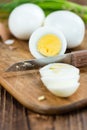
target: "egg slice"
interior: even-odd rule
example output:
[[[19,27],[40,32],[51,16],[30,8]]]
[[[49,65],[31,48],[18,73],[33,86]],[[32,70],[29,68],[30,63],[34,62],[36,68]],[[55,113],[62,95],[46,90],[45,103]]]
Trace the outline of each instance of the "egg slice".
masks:
[[[55,56],[60,55],[65,53],[67,47],[67,43],[65,38],[63,34],[60,30],[56,30],[55,28],[49,27],[41,27],[34,32],[33,33],[30,38],[29,43],[29,49],[32,55],[36,58],[52,57]]]
[[[79,81],[80,77],[79,73],[79,69],[71,65],[62,63],[53,63],[48,65],[47,65],[39,70],[41,77],[41,79],[43,83],[47,88],[50,92],[57,96],[62,97],[66,97],[70,96],[75,93],[78,88],[80,84]]]
[[[80,84],[80,83],[77,82],[69,84],[68,83],[66,84],[61,84],[59,83],[58,85],[58,82],[56,86],[54,86],[54,84],[50,86],[50,84],[47,84],[43,81],[44,84],[51,93],[57,96],[62,97],[68,97],[75,93],[78,88]],[[62,85],[63,85],[63,86],[62,87]]]
[[[41,77],[41,81],[42,80],[46,83],[50,83],[51,85],[55,84],[53,85],[56,86],[57,81],[58,83],[63,85],[67,84],[67,82],[70,84],[76,82],[78,82],[80,78],[80,75],[74,75],[76,76],[68,77],[70,76],[64,77],[57,77],[59,76],[53,77],[54,76],[50,77]]]
[[[84,38],[85,30],[85,25],[82,19],[76,14],[72,12],[64,10],[60,11],[55,11],[50,14],[49,14],[45,20],[44,25],[46,26],[50,26],[61,30],[64,34],[67,40],[68,46],[68,48],[73,48],[79,46],[82,42]]]
[[[60,79],[60,77],[63,78],[64,77],[65,78],[69,77],[68,78],[77,76],[78,74],[79,76],[79,69],[71,65],[62,63],[51,63],[53,64],[49,64],[39,70],[42,77],[57,77],[57,75]]]

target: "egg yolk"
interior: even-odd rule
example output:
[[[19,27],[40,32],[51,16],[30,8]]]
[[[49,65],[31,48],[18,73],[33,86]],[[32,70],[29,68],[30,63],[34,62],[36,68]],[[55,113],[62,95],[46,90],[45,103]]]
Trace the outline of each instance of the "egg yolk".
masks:
[[[49,69],[56,73],[60,72],[64,65],[61,65],[55,64],[53,65],[49,68]]]
[[[49,34],[42,36],[39,40],[37,46],[37,48],[38,52],[45,56],[55,56],[60,53],[62,46],[61,40],[55,35],[53,34]]]

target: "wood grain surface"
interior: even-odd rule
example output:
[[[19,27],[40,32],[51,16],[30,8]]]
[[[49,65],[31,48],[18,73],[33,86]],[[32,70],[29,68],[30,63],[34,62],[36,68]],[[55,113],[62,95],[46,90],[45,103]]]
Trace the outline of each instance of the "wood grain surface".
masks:
[[[49,116],[37,114],[33,112],[32,112],[25,108],[21,105],[1,87],[0,90],[0,130],[32,130],[87,130],[87,108],[80,110],[79,109],[71,113],[64,114],[53,116]]]
[[[76,93],[71,96],[68,98],[62,98],[55,96],[48,91],[41,81],[39,72],[38,70],[30,71],[23,73],[21,71],[20,76],[18,73],[15,75],[9,77],[8,75],[6,76],[5,74],[3,77],[1,73],[0,78],[0,82],[3,87],[14,97],[22,104],[29,109],[39,113],[48,114],[58,114],[63,113],[68,111],[72,111],[74,109],[80,108],[86,106],[87,104],[87,91],[86,93],[87,87],[87,66],[83,68],[80,68],[80,76],[81,74],[80,82],[80,86]],[[0,43],[0,53],[1,51],[0,58],[0,72],[2,73],[12,64],[17,62],[18,61],[25,60],[33,58],[29,51],[28,46],[28,41],[24,42],[25,41],[16,40],[15,38],[15,43],[11,46],[6,45],[2,43]],[[76,50],[82,50],[87,49],[87,41],[86,36],[87,38],[87,31],[83,42],[81,46],[75,49]],[[46,99],[42,101],[40,101],[37,99],[41,96],[45,96]]]
[[[0,87],[0,130],[87,130],[87,107],[81,110],[78,109],[73,112],[68,113],[54,116],[48,116],[42,115],[32,112],[29,110],[25,108],[19,103],[7,92],[2,88],[4,87]],[[86,3],[87,5],[87,1],[85,0],[74,0],[72,1],[77,1],[78,3],[82,3],[82,4]],[[84,43],[86,43],[87,42],[86,38]],[[83,47],[80,49],[84,49]],[[2,0],[0,1],[1,2]]]

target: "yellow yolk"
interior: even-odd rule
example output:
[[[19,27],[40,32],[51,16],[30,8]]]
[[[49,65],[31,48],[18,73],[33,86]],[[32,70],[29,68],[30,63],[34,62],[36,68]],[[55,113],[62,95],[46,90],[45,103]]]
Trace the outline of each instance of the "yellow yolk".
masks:
[[[59,65],[56,64],[52,65],[49,69],[56,73],[60,72],[63,67],[63,65]]]
[[[46,35],[41,37],[38,42],[37,47],[37,49],[42,55],[47,56],[54,56],[60,53],[62,46],[61,40],[55,35],[53,34],[48,34]]]

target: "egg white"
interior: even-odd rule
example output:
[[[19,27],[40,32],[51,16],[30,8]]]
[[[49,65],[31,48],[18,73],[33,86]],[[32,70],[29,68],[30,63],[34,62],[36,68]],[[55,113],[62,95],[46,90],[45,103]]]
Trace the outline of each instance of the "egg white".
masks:
[[[80,74],[78,73],[80,72],[79,69],[71,65],[62,63],[51,63],[53,64],[49,64],[45,66],[39,70],[41,76],[44,77],[63,77],[61,78],[65,77],[64,78],[66,77],[71,78],[69,77],[74,77]],[[49,69],[55,66],[58,66],[57,69]]]
[[[70,85],[78,82],[80,77],[81,76],[77,76],[75,80],[75,78],[71,79],[73,78],[61,79],[57,77],[58,78],[54,77],[42,77],[41,79],[46,86],[50,86],[50,88],[57,88],[59,86],[62,88],[66,86],[70,86]]]
[[[60,30],[56,30],[56,28],[48,27],[41,27],[39,28],[35,31],[33,33],[30,38],[29,43],[29,49],[32,55],[36,58],[43,58],[47,57],[38,52],[37,48],[37,44],[40,38],[45,35],[48,34],[53,34],[57,36],[59,36],[57,37],[61,40],[62,44],[62,48],[59,54],[58,55],[64,54],[66,50],[67,46],[67,43],[65,38],[63,34]]]
[[[47,88],[48,90],[57,96],[63,97],[67,97],[72,95],[78,88],[80,84],[78,81],[80,77],[78,75],[76,80],[74,77],[74,79],[70,79],[64,80],[66,79],[61,80],[57,78],[56,79],[52,77],[53,78],[48,78],[46,77],[47,78],[42,77],[41,79],[43,83]]]
[[[54,84],[51,88],[49,84],[47,85],[46,86],[49,91],[55,95],[61,97],[68,97],[75,93],[78,88],[80,84],[81,83],[75,82],[77,83],[69,84],[67,83],[66,85],[62,87],[62,86],[59,85],[61,84],[57,84],[55,88],[54,86]]]
[[[52,87],[54,84],[55,88],[57,84],[59,84],[63,86],[64,85],[65,86],[68,82],[70,84],[76,82],[78,82],[80,78],[80,75],[76,75],[72,77],[63,77],[63,74],[61,78],[60,76],[55,77],[51,76],[53,77],[41,77],[41,80],[45,82],[46,84],[50,84]]]
[[[50,26],[61,30],[64,34],[67,40],[68,46],[68,48],[73,48],[79,46],[82,42],[84,37],[85,31],[85,25],[83,21],[78,15],[74,13],[69,11],[64,10],[62,11],[55,11],[48,15],[46,19],[45,20],[44,25],[46,26]]]

